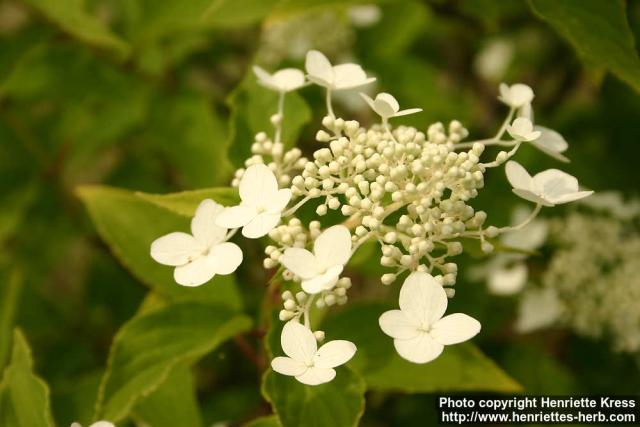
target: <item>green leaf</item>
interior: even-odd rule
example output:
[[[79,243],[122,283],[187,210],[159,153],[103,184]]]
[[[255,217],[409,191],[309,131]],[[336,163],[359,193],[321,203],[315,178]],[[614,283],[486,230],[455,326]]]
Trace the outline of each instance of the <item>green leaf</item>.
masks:
[[[257,83],[252,71],[250,71],[241,84],[232,92],[227,101],[231,111],[229,131],[229,138],[230,160],[237,166],[243,166],[246,159],[251,155],[250,148],[258,132],[265,132],[272,137],[273,127],[270,121],[270,117],[277,112],[278,94],[259,85]],[[282,138],[285,146],[290,147],[295,145],[303,126],[311,120],[311,111],[305,100],[296,91],[285,95],[283,130]]]
[[[263,375],[262,392],[266,400],[270,402],[283,427],[303,426],[329,426],[356,426],[364,412],[366,385],[362,378],[347,366],[336,368],[337,374],[335,379],[328,383],[316,386],[304,385],[293,378],[276,373],[270,369]],[[280,337],[283,323],[273,318],[272,325],[265,339],[268,354],[272,357],[281,354],[279,347]]]
[[[640,91],[640,61],[635,45],[633,34],[630,29],[626,14],[626,3],[622,0],[611,0],[607,1],[597,0],[530,0],[530,5],[534,12],[551,25],[554,29],[571,43],[574,48],[586,62],[607,68],[615,75],[638,91]]]
[[[109,357],[108,366],[101,384],[96,411],[96,418],[105,419],[117,422],[123,419],[141,398],[149,395],[164,383],[173,369],[180,364],[192,363],[213,350],[223,342],[231,337],[248,329],[251,323],[250,319],[243,315],[233,315],[226,307],[192,302],[185,302],[171,305],[136,316],[122,327],[114,339]]]
[[[238,310],[241,306],[241,299],[232,276],[216,276],[210,283],[194,288],[180,286],[173,280],[173,268],[157,264],[150,256],[150,245],[157,238],[172,231],[189,231],[189,218],[159,206],[129,191],[114,188],[98,186],[86,186],[78,189],[78,194],[87,206],[90,215],[100,235],[121,263],[142,282],[159,293],[163,297],[173,300],[194,300],[214,302]]]
[[[186,365],[180,365],[173,369],[164,383],[137,405],[134,411],[134,418],[140,421],[139,424],[157,427],[202,427],[202,421],[196,396],[193,374],[190,367]]]
[[[15,268],[7,274],[3,271],[0,277],[2,284],[0,287],[0,373],[7,363],[11,347],[11,335],[14,325],[15,318],[23,281],[22,273]]]
[[[150,141],[151,145],[160,147],[167,156],[168,161],[176,167],[179,177],[182,178],[186,187],[196,188],[217,185],[228,180],[232,171],[227,157],[228,145],[225,124],[216,114],[206,96],[193,93],[183,93],[176,96],[160,96],[154,101],[149,126],[151,131]]]
[[[345,339],[354,342],[359,350],[349,364],[353,369],[361,374],[370,390],[420,393],[441,391],[486,391],[513,392],[521,390],[520,385],[509,376],[472,344],[466,343],[446,347],[442,355],[433,362],[420,365],[411,363],[399,357],[395,351],[392,339],[384,334],[378,326],[378,317],[390,308],[382,304],[363,304],[355,305],[335,316],[328,318],[323,326],[328,340],[335,339]]]
[[[48,19],[57,25],[64,31],[84,42],[91,45],[113,51],[122,57],[126,56],[129,51],[129,47],[126,42],[113,33],[97,18],[87,13],[85,9],[84,1],[80,0],[24,0],[30,5]]]
[[[135,195],[160,207],[164,208],[181,215],[192,217],[201,201],[205,199],[211,199],[225,206],[235,205],[239,203],[239,195],[236,189],[228,187],[221,187],[219,188],[212,188],[160,195],[140,192],[136,192]]]
[[[258,418],[253,420],[248,423],[244,424],[243,427],[281,427],[282,425],[279,420],[277,416],[273,415],[274,416],[267,416]]]
[[[11,362],[4,372],[3,380],[0,384],[0,425],[4,427],[52,427],[53,423],[49,400],[49,389],[45,382],[33,373],[33,363],[30,349],[26,340],[20,330],[14,330],[13,347]]]

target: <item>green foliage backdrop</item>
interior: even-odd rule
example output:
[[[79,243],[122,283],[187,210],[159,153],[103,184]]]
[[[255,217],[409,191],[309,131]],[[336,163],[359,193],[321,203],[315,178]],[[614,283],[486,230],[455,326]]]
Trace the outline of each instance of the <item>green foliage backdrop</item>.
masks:
[[[121,426],[200,427],[218,422],[250,426],[409,426],[434,417],[433,393],[471,391],[546,393],[639,393],[638,357],[612,353],[598,343],[558,330],[523,336],[512,334],[513,301],[498,300],[475,283],[458,283],[465,290],[450,304],[483,320],[483,332],[474,343],[451,347],[431,365],[411,365],[399,358],[377,325],[377,317],[399,290],[379,287],[376,255],[363,249],[354,272],[354,304],[325,318],[322,327],[358,343],[359,352],[333,382],[312,389],[266,369],[281,327],[271,319],[279,304],[278,290],[262,267],[260,242],[242,243],[246,261],[235,275],[218,277],[198,289],[175,285],[170,269],[157,265],[149,256],[149,243],[166,232],[186,229],[197,204],[206,197],[227,205],[237,200],[237,193],[228,186],[234,171],[248,157],[255,132],[268,131],[277,96],[257,85],[250,69],[255,62],[272,69],[303,64],[298,49],[318,48],[335,60],[353,60],[376,73],[380,88],[396,95],[401,104],[425,109],[402,122],[424,129],[431,121],[459,119],[474,133],[491,133],[500,108],[495,98],[499,81],[524,82],[536,89],[536,112],[569,140],[572,163],[568,168],[587,188],[637,193],[640,131],[640,61],[636,45],[640,34],[640,2],[619,0],[389,0],[385,1],[279,0],[0,0],[0,425],[4,427],[47,427],[107,419]],[[305,153],[318,148],[310,122],[320,119],[323,99],[311,88],[287,98],[284,140],[291,145],[298,139]],[[482,206],[499,206],[496,219],[506,224],[512,205],[505,183],[497,194],[479,199]],[[544,155],[524,149],[523,162],[538,169],[553,165]],[[372,23],[361,23],[353,15],[363,4],[376,6],[379,16]],[[365,123],[372,119],[357,103],[342,102],[338,108]],[[481,58],[494,45],[510,60]]]

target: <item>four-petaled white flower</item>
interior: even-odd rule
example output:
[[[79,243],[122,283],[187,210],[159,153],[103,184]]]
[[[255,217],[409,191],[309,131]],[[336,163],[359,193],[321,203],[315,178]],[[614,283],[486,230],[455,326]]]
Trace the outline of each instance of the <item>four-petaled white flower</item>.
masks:
[[[564,138],[557,131],[540,126],[535,126],[534,130],[540,132],[540,136],[531,142],[531,144],[548,155],[562,162],[568,163],[569,159],[562,154],[562,153],[568,149],[568,144]]]
[[[305,67],[310,81],[331,90],[341,90],[350,89],[368,84],[376,80],[374,77],[368,77],[360,65],[349,63],[333,66],[327,58],[321,52],[314,50],[310,50],[306,56]]]
[[[399,302],[400,310],[393,310],[383,313],[379,319],[380,326],[384,333],[394,338],[394,345],[399,355],[410,362],[422,364],[432,361],[442,353],[445,345],[451,345],[465,341],[476,335],[480,330],[481,326],[478,321],[467,315],[460,313],[452,314],[442,317],[446,310],[448,302],[444,288],[430,274],[423,272],[414,272],[407,277],[400,291]]]
[[[527,85],[519,83],[510,86],[502,82],[499,87],[500,96],[497,98],[502,102],[511,107],[516,109],[525,108],[531,103],[534,97],[534,91]]]
[[[514,161],[508,161],[505,168],[507,178],[513,187],[513,192],[520,197],[526,200],[546,206],[552,206],[571,202],[591,195],[594,191],[579,191],[578,182],[576,178],[566,173],[556,169],[549,169],[539,173],[532,177],[520,164]]]
[[[422,108],[415,108],[400,110],[399,104],[393,96],[387,93],[379,93],[374,99],[363,93],[359,93],[367,103],[377,114],[381,116],[382,120],[386,123],[389,118],[394,117],[403,116],[416,113],[421,112]]]
[[[284,325],[281,336],[281,345],[284,352],[288,357],[277,357],[272,360],[271,365],[274,371],[284,375],[293,376],[301,383],[309,385],[318,385],[331,381],[336,375],[334,368],[347,362],[352,358],[356,351],[356,347],[351,341],[337,340],[327,342],[318,349],[316,339],[312,331],[295,320],[291,320]]]
[[[227,208],[217,217],[216,222],[219,226],[229,228],[237,228],[242,227],[242,234],[248,238],[260,238],[276,227],[280,220],[282,212],[291,198],[291,189],[279,189],[274,173],[265,164],[256,164],[247,168],[239,184],[239,190],[241,201],[240,205]]]
[[[541,136],[541,131],[535,130],[532,123],[529,119],[522,117],[518,117],[511,124],[507,126],[507,131],[515,140],[520,141],[529,142],[533,141],[537,139]]]
[[[280,261],[286,268],[301,278],[303,290],[311,295],[333,288],[351,255],[352,244],[351,235],[347,227],[340,224],[327,229],[316,238],[313,249],[313,253],[303,248],[287,248]]]
[[[293,68],[289,68],[283,69],[271,74],[258,66],[254,66],[253,70],[260,84],[272,90],[282,93],[293,91],[305,86],[305,80],[304,73],[300,70]]]
[[[191,222],[191,229],[192,235],[184,232],[172,232],[155,240],[151,245],[151,258],[162,264],[176,267],[174,271],[174,278],[177,283],[184,286],[199,286],[209,281],[217,274],[225,275],[234,272],[241,262],[243,257],[241,249],[234,243],[226,242],[227,229],[216,225],[215,220],[225,208],[208,198],[200,203]]]
[[[91,427],[114,427],[116,426],[112,423],[107,421],[98,421],[88,426]],[[70,427],[82,427],[81,423],[73,422]]]

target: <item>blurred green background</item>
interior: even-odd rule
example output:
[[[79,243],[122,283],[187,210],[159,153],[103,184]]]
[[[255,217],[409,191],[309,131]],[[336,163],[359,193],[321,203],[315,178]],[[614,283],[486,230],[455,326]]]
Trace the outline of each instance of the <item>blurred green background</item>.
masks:
[[[207,0],[0,0],[0,370],[9,360],[12,328],[19,325],[31,345],[36,371],[49,384],[54,417],[60,425],[89,420],[114,334],[139,308],[148,290],[103,240],[76,191],[82,185],[101,184],[150,193],[166,193],[228,185],[235,168],[247,157],[255,127],[268,124],[269,93],[255,85],[249,66],[257,62],[271,71],[286,66],[302,67],[305,51],[318,48],[335,62],[355,61],[378,78],[376,89],[394,94],[402,106],[423,108],[425,112],[398,121],[424,129],[433,121],[459,119],[478,139],[494,133],[506,112],[496,99],[499,82],[525,82],[535,89],[535,120],[562,133],[569,143],[571,163],[560,168],[578,177],[582,185],[593,190],[616,190],[629,197],[637,194],[640,177],[640,63],[635,45],[640,35],[640,1],[597,0],[461,0],[457,1]],[[466,283],[461,274],[451,309],[472,314],[483,323],[483,331],[474,342],[529,393],[640,393],[638,355],[614,353],[604,341],[581,338],[561,328],[520,336],[512,331],[516,299],[491,296],[482,283]],[[238,425],[271,412],[259,389],[260,366],[245,361],[246,349],[261,353],[260,334],[249,333],[226,343],[200,361],[188,387],[196,393],[204,425],[222,422]],[[436,417],[432,395],[370,391],[363,426],[411,426]],[[260,243],[244,243],[246,261],[236,277],[245,312],[256,318],[269,276],[262,270]],[[303,124],[299,144],[307,155],[320,146],[313,138],[323,111],[321,91],[303,88],[295,117]],[[516,202],[499,171],[487,177],[487,189],[475,206],[487,207],[493,224],[505,225]],[[351,275],[356,283],[351,301],[380,299],[383,294],[376,276],[380,269],[363,262]],[[336,99],[339,114],[371,124],[373,118],[357,95]],[[534,172],[559,165],[539,152],[525,146],[517,158]],[[155,425],[139,410],[130,425]],[[462,256],[460,271],[478,260]],[[119,238],[137,240],[135,229]],[[561,208],[543,214],[560,215]]]

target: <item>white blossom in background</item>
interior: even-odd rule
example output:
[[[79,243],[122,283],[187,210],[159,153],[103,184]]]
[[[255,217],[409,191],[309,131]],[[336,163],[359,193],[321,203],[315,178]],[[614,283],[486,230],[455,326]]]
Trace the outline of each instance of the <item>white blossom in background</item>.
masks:
[[[294,320],[286,323],[283,328],[281,336],[281,346],[287,357],[277,357],[272,360],[271,365],[274,371],[289,376],[294,376],[299,382],[309,385],[318,385],[331,381],[336,375],[335,368],[349,361],[356,352],[356,346],[351,342],[343,340],[330,341],[318,348],[316,338],[311,330]]]
[[[514,161],[509,161],[506,165],[506,174],[515,194],[524,199],[545,206],[552,206],[575,201],[593,194],[593,191],[580,191],[577,179],[566,173],[556,169],[549,169],[537,174],[533,177],[518,163]]]
[[[365,28],[373,26],[381,20],[382,16],[382,10],[377,4],[364,4],[350,7],[347,11],[347,13],[353,25],[359,28]]]
[[[525,333],[551,326],[557,322],[563,311],[563,306],[556,293],[553,289],[533,289],[525,292],[521,300],[518,309],[518,316],[515,325],[515,330],[521,333]]]
[[[473,65],[475,72],[483,78],[491,82],[496,82],[501,80],[513,60],[515,51],[515,43],[511,40],[507,38],[493,38],[486,43],[475,58]]]
[[[361,97],[365,100],[372,110],[378,114],[382,119],[385,124],[389,118],[403,116],[421,112],[422,108],[415,108],[400,110],[399,104],[393,96],[387,93],[378,93],[374,99],[363,93],[360,93]]]
[[[326,57],[320,51],[312,50],[307,53],[305,64],[308,79],[313,82],[330,90],[342,90],[354,88],[368,84],[376,80],[374,77],[368,77],[360,65],[349,63],[337,65],[333,66]]]
[[[271,74],[267,72],[259,66],[254,66],[253,70],[260,84],[274,91],[284,93],[293,91],[305,86],[305,78],[304,73],[300,70],[292,68],[283,69]]]
[[[352,243],[350,231],[344,226],[336,225],[325,230],[314,242],[313,253],[303,248],[288,248],[284,253],[280,261],[286,268],[302,279],[301,288],[309,294],[315,294],[333,288],[351,255]]]
[[[511,125],[507,126],[507,131],[516,141],[520,141],[529,142],[534,141],[540,137],[541,131],[534,130],[534,127],[531,121],[527,118],[521,117],[517,117]]]
[[[216,224],[222,227],[230,228],[237,228],[242,227],[242,234],[248,238],[258,238],[264,236],[280,222],[281,215],[291,198],[291,189],[278,189],[278,184],[274,174],[265,164],[256,164],[249,167],[245,172],[239,185],[241,204],[237,206],[226,208],[216,219]]]
[[[394,338],[394,346],[400,356],[414,363],[427,363],[438,357],[442,352],[445,345],[451,345],[466,341],[479,333],[481,326],[479,322],[466,314],[456,313],[443,317],[448,304],[448,299],[444,289],[431,275],[423,272],[414,272],[408,276],[401,289],[399,300],[400,310],[393,310],[383,313],[378,322],[384,333]]]
[[[619,195],[608,199],[617,199],[623,205],[616,207],[614,211],[590,208],[588,203],[582,203],[581,209],[571,212],[567,216],[549,219],[550,231],[546,251],[549,255],[549,262],[536,278],[536,286],[526,290],[520,303],[519,317],[517,322],[518,330],[529,331],[550,326],[567,328],[578,335],[609,342],[613,350],[637,354],[640,349],[640,313],[637,308],[640,297],[640,211],[624,219],[615,214],[621,209],[626,215],[638,207],[633,200],[626,201]],[[540,315],[536,311],[549,311],[555,304],[558,308],[555,318],[549,315],[549,320],[543,323],[530,321]],[[536,298],[541,292],[547,295],[545,299]]]
[[[116,426],[112,423],[107,421],[99,421],[90,425],[89,427],[114,427]],[[75,422],[71,424],[71,427],[81,427],[83,426],[79,423]]]
[[[177,283],[184,286],[199,286],[209,281],[217,274],[225,275],[233,273],[242,262],[242,252],[236,244],[227,242],[227,229],[216,225],[215,221],[225,208],[212,200],[208,199],[201,202],[191,222],[191,234],[180,232],[172,232],[155,240],[151,245],[151,255],[153,259],[162,264],[176,267],[174,271],[174,278]]]

